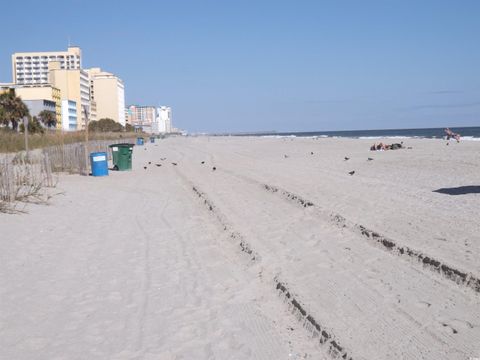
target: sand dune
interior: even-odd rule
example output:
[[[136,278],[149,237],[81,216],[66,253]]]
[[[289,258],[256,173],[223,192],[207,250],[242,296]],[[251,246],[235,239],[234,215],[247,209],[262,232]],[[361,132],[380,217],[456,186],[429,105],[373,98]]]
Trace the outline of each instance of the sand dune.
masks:
[[[403,359],[466,359],[480,356],[480,224],[478,220],[480,176],[479,142],[464,142],[447,146],[440,140],[408,140],[411,149],[370,153],[368,140],[198,137],[194,138],[171,138],[135,151],[133,172],[113,173],[107,178],[61,177],[59,187],[65,194],[54,198],[51,206],[30,206],[27,216],[0,215],[2,233],[1,256],[0,358],[31,359],[298,359],[302,358]]]

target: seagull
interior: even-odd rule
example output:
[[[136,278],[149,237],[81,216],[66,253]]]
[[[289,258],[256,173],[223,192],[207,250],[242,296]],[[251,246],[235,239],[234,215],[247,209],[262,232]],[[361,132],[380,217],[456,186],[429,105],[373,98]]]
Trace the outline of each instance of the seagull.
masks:
[[[159,159],[163,161],[167,159],[165,158],[161,158],[162,159]]]
[[[177,166],[177,163],[173,162],[171,164],[175,166]]]
[[[355,174],[355,171],[350,171],[348,174],[352,176],[353,175]]]
[[[367,160],[367,161],[371,161],[375,159],[371,158],[370,156]]]
[[[204,164],[205,162],[206,161],[202,161],[201,164]]]
[[[348,157],[344,157],[344,160],[347,161],[351,158]]]
[[[154,164],[158,167],[163,166],[160,164]]]

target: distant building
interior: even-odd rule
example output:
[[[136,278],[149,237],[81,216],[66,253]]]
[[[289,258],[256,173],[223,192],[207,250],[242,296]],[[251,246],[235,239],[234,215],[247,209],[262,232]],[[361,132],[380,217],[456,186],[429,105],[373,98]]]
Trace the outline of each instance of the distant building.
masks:
[[[126,124],[130,124],[131,126],[130,112],[128,108],[125,108],[125,118]]]
[[[41,52],[20,52],[12,54],[12,78],[14,83],[24,85],[45,84],[49,83],[49,63],[53,61],[59,62],[60,69],[69,70],[78,70],[82,68],[81,49],[78,47],[68,47],[67,51]]]
[[[86,69],[89,79],[90,92],[92,99],[96,104],[96,116],[98,120],[105,118],[110,118],[124,126],[126,125],[125,110],[125,100],[124,85],[122,80],[113,74],[102,70],[99,68],[92,68],[90,69]]]
[[[149,133],[168,133],[172,132],[172,112],[170,107],[164,106],[159,107],[134,105],[131,105],[125,109],[127,122],[128,123],[136,128]]]
[[[142,129],[144,131],[148,132],[152,132],[152,126],[156,120],[157,116],[156,108],[152,106],[147,106],[131,105],[127,108],[128,118],[128,123],[138,129]]]
[[[171,133],[172,131],[172,112],[171,107],[166,106],[162,106],[158,108],[157,109],[157,114],[158,132],[163,133]]]
[[[63,120],[62,125],[62,129],[66,131],[73,131],[77,130],[77,107],[76,102],[71,100],[65,99],[66,100],[62,100],[62,118]]]

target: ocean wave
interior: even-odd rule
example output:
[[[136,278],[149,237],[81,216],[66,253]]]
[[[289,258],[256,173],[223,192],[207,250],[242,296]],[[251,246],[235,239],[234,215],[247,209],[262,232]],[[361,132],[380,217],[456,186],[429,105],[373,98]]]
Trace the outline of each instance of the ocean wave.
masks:
[[[418,138],[422,138],[418,136],[393,136],[385,135],[383,136],[364,136],[356,137],[354,138],[363,139],[382,139],[386,138],[393,139],[401,139]]]
[[[285,138],[295,138],[298,136],[294,135],[263,135],[260,137],[265,138],[278,138],[276,139]]]
[[[470,141],[480,141],[480,137],[468,136],[461,136],[461,140]]]
[[[333,139],[340,139],[345,138],[367,140],[392,139],[397,139],[401,140],[410,139],[429,139],[446,140],[446,137],[442,136],[423,136],[413,135],[409,136],[401,135],[380,135],[370,136],[336,135],[328,135],[324,134],[311,136],[304,136],[291,134],[289,135],[263,135],[260,137],[267,138],[274,138],[278,139],[287,138],[291,138],[314,139],[326,138]],[[461,136],[461,140],[470,141],[480,141],[480,137],[470,136]]]

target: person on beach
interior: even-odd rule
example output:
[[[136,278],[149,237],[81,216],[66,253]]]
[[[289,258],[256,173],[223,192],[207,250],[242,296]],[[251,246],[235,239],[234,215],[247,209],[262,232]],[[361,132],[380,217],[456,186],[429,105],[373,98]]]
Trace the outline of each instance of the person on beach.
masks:
[[[403,147],[403,142],[399,143],[394,143],[390,145],[389,144],[389,149],[393,150],[402,149]]]
[[[374,143],[371,147],[370,150],[373,151],[379,151],[386,150],[386,147],[381,141],[378,145]]]
[[[376,151],[391,150],[395,150],[404,148],[403,143],[404,142],[398,143],[394,143],[390,145],[386,144],[384,144],[380,142],[377,146],[375,143],[370,147],[371,152],[372,151]]]
[[[446,140],[448,141],[452,138],[454,138],[457,142],[458,144],[460,141],[460,134],[456,133],[455,133],[448,128],[447,128],[444,130],[446,134]]]

